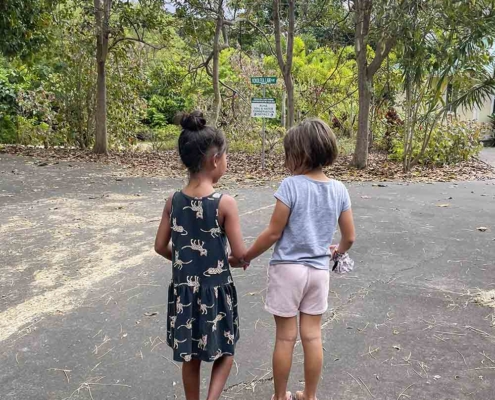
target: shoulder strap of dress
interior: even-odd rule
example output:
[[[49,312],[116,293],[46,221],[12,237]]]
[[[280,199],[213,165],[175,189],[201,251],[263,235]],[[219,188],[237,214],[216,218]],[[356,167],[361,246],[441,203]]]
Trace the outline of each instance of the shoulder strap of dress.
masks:
[[[218,208],[220,203],[220,201],[223,196],[223,194],[218,192],[215,192],[209,197],[212,198],[215,200],[216,207]]]
[[[177,195],[178,195],[180,191],[176,190],[173,194],[172,196],[171,203],[170,218],[172,218],[172,215],[174,211],[174,207],[177,200]]]

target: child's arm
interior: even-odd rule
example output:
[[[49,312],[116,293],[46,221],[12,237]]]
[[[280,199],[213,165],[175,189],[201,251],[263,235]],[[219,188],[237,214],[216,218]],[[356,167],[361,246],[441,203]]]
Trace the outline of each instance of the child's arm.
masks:
[[[243,259],[245,255],[246,251],[240,224],[240,219],[237,204],[234,198],[227,195],[223,195],[220,201],[219,210],[219,216],[223,221],[224,228],[231,248],[231,256],[238,260]]]
[[[154,246],[156,253],[157,253],[169,260],[172,260],[172,249],[170,241],[171,237],[170,216],[173,193],[168,199],[164,208],[161,221],[159,226],[155,240],[155,246]]]
[[[247,263],[265,252],[275,243],[280,239],[289,219],[290,213],[290,208],[279,200],[277,200],[269,225],[258,237],[246,254],[244,259]]]
[[[338,246],[336,250],[337,252],[342,254],[348,251],[352,246],[355,240],[355,229],[353,219],[352,209],[349,209],[341,213],[340,217],[338,222],[341,233],[341,239]]]

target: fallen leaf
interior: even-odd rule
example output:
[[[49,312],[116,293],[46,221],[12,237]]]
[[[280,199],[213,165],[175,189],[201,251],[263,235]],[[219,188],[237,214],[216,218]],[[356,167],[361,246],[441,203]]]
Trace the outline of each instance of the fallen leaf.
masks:
[[[158,315],[158,312],[145,312],[144,315],[149,317]]]
[[[401,350],[401,349],[400,345],[394,345],[393,348],[399,351]]]
[[[482,227],[478,227],[477,230],[481,232],[485,232],[489,229],[486,227],[480,226]]]
[[[450,204],[449,203],[446,203],[442,204],[438,204],[435,206],[443,208],[450,207]]]
[[[466,181],[495,179],[495,169],[475,159],[453,165],[448,165],[436,168],[430,165],[415,165],[410,173],[403,172],[402,163],[389,161],[386,154],[376,152],[369,155],[367,169],[359,170],[349,166],[353,155],[343,155],[328,171],[334,178],[347,182],[372,182],[395,181],[418,182],[428,183],[434,182]],[[73,162],[85,162],[106,164],[125,169],[124,176],[131,176],[183,178],[186,173],[176,150],[171,150],[156,152],[136,151],[132,149],[121,151],[111,151],[105,156],[99,156],[88,150],[60,148],[33,148],[14,145],[0,146],[0,153],[25,156],[35,158],[37,164],[42,163],[51,164],[58,161]],[[249,186],[266,185],[281,180],[287,176],[288,172],[284,166],[284,152],[273,152],[266,158],[266,168],[262,171],[259,154],[238,152],[231,152],[229,156],[229,169],[222,181],[225,186],[232,184]],[[386,187],[386,183],[374,183],[373,186]],[[124,177],[113,177],[118,182],[123,181]],[[458,187],[456,183],[450,187]]]

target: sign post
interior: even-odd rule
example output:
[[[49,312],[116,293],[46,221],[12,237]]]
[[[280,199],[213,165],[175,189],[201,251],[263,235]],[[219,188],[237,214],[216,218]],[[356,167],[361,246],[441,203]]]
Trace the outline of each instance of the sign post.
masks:
[[[272,98],[266,98],[266,84],[276,84],[277,78],[275,77],[251,77],[251,83],[254,85],[262,85],[262,98],[252,98],[251,105],[251,117],[262,117],[262,150],[261,159],[262,169],[265,170],[265,160],[266,126],[265,118],[276,118],[276,101]]]
[[[265,158],[266,148],[265,150],[266,144],[265,146],[266,140],[266,125],[265,118],[262,118],[262,151],[261,162],[262,170],[265,170]],[[267,97],[266,96],[266,85],[262,85],[263,94],[263,98]]]

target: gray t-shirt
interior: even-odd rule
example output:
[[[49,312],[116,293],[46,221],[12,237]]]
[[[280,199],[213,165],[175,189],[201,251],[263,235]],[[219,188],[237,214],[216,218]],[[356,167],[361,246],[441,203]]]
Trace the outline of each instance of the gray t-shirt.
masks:
[[[340,215],[351,207],[351,202],[347,189],[340,181],[332,180],[325,182],[314,180],[303,175],[297,175],[284,179],[274,196],[291,209],[290,216],[281,238],[276,244],[270,265],[285,263],[303,264],[319,269],[329,269],[330,245],[337,226]]]

